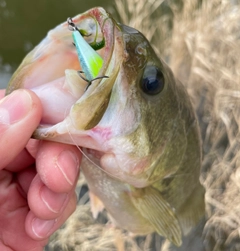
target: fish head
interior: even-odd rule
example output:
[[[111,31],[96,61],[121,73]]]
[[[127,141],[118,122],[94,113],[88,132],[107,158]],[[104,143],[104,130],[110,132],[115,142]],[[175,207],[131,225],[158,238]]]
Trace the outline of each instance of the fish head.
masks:
[[[104,45],[96,51],[102,57],[104,62],[97,79],[89,83],[79,76],[78,71],[81,70],[77,55],[76,49],[72,43],[72,34],[66,21],[49,32],[47,36],[33,51],[28,54],[12,78],[7,90],[7,94],[18,88],[28,88],[35,92],[42,101],[43,109],[43,116],[39,126],[32,135],[35,138],[77,145],[86,149],[85,153],[104,170],[110,175],[137,187],[143,187],[165,178],[177,172],[186,151],[188,139],[188,132],[196,120],[188,96],[183,87],[174,77],[169,67],[156,54],[148,41],[141,32],[122,24],[117,23],[103,8],[95,8],[73,18],[74,22],[78,28],[86,33],[85,39],[88,43],[97,45],[104,41]]]

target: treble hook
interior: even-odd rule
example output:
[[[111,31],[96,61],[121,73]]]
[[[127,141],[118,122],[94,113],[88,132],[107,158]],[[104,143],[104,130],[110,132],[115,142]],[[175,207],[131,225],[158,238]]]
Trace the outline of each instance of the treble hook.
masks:
[[[98,79],[109,78],[109,76],[100,76],[95,78],[91,80],[86,79],[86,78],[81,74],[85,72],[81,71],[77,71],[79,76],[85,81],[88,83],[85,89],[85,91],[89,88],[93,81],[97,80]]]
[[[69,17],[67,20],[68,24],[68,27],[70,31],[74,31],[78,30],[78,29],[72,19],[72,18]]]
[[[70,18],[67,18],[68,25],[68,29],[71,31],[77,31],[84,37],[88,37],[92,35],[91,33],[89,34],[87,34],[87,32],[83,30],[79,30],[73,21],[72,18],[68,17]]]

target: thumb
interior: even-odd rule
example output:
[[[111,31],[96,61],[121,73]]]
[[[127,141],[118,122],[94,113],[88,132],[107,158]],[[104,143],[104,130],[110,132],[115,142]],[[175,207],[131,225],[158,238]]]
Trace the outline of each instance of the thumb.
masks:
[[[15,91],[9,95],[0,100],[0,160],[0,169],[4,168],[11,161],[23,150],[31,136],[33,132],[38,125],[40,121],[42,113],[42,108],[41,103],[37,96],[32,91],[20,89]]]

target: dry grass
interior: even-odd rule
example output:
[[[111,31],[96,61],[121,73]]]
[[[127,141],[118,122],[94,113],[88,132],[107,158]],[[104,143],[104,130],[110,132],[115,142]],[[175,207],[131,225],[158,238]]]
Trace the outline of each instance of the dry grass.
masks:
[[[204,0],[200,1],[190,0],[180,1],[144,0],[122,1],[116,0],[116,4],[123,22],[141,31],[153,44],[158,53],[169,63],[175,74],[185,85],[191,97],[198,116],[201,130],[204,154],[201,180],[206,190],[206,209],[207,221],[203,233],[206,250],[240,250],[240,240],[239,236],[240,224],[240,139],[239,135],[240,115],[240,2],[231,0]],[[148,236],[144,238],[132,238],[128,233],[113,228],[100,219],[94,222],[90,214],[89,205],[80,202],[77,211],[61,230],[56,233],[47,250],[171,250],[164,243],[163,239],[157,236]],[[80,186],[85,182],[81,179]]]
[[[186,86],[194,104],[198,115],[202,135],[204,156],[203,163],[201,180],[206,189],[206,211],[208,220],[204,230],[204,236],[207,250],[240,250],[239,225],[240,221],[239,168],[239,131],[240,119],[239,115],[240,95],[240,29],[239,25],[240,17],[240,7],[239,3],[232,4],[228,1],[212,0],[214,1],[203,1],[202,5],[200,9],[192,12],[191,1],[186,1],[186,6],[183,10],[183,13],[176,13],[177,22],[174,27],[171,45],[171,66],[176,75]]]

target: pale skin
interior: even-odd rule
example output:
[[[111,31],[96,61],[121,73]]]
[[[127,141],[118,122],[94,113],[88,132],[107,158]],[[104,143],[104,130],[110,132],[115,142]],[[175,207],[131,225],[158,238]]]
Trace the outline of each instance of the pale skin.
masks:
[[[58,143],[38,141],[30,138],[34,130],[37,126],[41,118],[42,108],[40,101],[34,93],[28,90],[19,90],[15,91],[6,97],[4,97],[4,90],[0,90],[0,250],[5,251],[31,250],[38,251],[42,250],[47,243],[51,234],[58,229],[75,210],[76,204],[75,186],[79,175],[79,164],[81,160],[81,152],[75,147]]]

